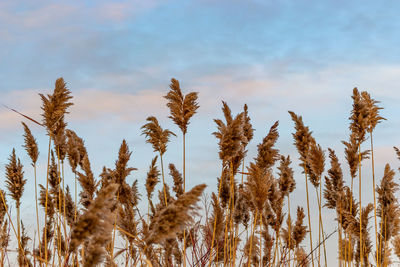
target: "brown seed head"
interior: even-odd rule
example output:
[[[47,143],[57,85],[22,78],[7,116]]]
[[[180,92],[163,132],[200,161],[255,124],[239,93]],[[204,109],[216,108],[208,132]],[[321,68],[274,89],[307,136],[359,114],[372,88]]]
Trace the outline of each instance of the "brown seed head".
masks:
[[[16,202],[16,207],[19,208],[20,204],[20,200],[22,196],[24,190],[24,186],[27,180],[23,177],[24,173],[23,169],[23,165],[21,163],[19,158],[18,160],[15,153],[15,149],[13,149],[11,154],[9,158],[9,162],[6,166],[6,175],[5,173],[6,179],[6,186],[9,192],[9,194]]]
[[[147,138],[146,143],[151,143],[155,152],[159,152],[161,156],[162,155],[164,154],[167,148],[167,144],[171,135],[176,136],[175,134],[167,129],[163,130],[159,124],[157,119],[155,117],[151,116],[146,119],[149,122],[147,123],[141,127],[142,131],[142,132],[146,137]]]
[[[32,161],[32,166],[36,165],[36,164],[38,157],[39,154],[37,142],[27,125],[23,122],[22,123],[22,124],[24,128],[24,139],[25,143],[24,146],[28,154]]]
[[[199,107],[197,102],[198,94],[197,92],[191,92],[184,96],[182,93],[178,80],[171,78],[170,90],[166,96],[164,96],[168,101],[167,106],[169,107],[171,116],[169,116],[174,122],[181,130],[185,135],[186,133],[190,118],[194,115]]]
[[[361,94],[362,98],[366,105],[366,107],[368,111],[368,115],[367,119],[368,123],[368,127],[367,131],[371,133],[373,131],[377,124],[386,119],[380,116],[379,113],[382,108],[383,110],[383,108],[376,105],[380,102],[371,98],[370,94],[368,92],[364,91]]]

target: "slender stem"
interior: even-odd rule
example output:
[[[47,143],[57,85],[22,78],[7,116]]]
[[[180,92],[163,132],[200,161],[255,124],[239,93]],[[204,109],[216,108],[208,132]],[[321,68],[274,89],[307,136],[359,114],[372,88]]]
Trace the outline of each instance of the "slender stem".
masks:
[[[57,222],[58,222],[57,231],[58,235],[57,236],[58,240],[57,241],[57,249],[59,260],[60,263],[61,261],[61,213],[62,215],[61,206],[61,169],[60,158],[59,147],[57,147],[57,158],[58,166],[57,164],[58,171],[57,169],[58,183],[58,212],[59,214]]]
[[[36,213],[37,226],[38,232],[38,237],[39,247],[41,243],[40,238],[40,227],[39,223],[38,206],[37,189],[37,181],[36,168],[36,164],[37,163],[33,164],[34,170],[35,189],[35,195]],[[41,251],[39,248],[39,256],[42,257],[41,255]]]
[[[165,183],[164,172],[163,163],[162,154],[160,153],[161,168],[162,172],[163,187],[164,197],[166,207],[168,205],[167,202],[166,192]]]
[[[251,261],[252,257],[251,255],[252,251],[253,238],[256,225],[257,217],[258,213],[257,215],[258,210],[257,209],[254,217],[254,222],[251,236],[250,237],[250,245],[249,252],[248,267],[252,266],[251,265]]]
[[[184,132],[183,133],[183,191],[185,194],[186,182],[186,175],[185,156],[185,136],[186,136]],[[183,266],[186,267],[186,232],[184,228],[184,233],[183,244],[184,248],[183,253]]]
[[[342,266],[342,259],[344,258],[346,264],[346,252],[344,252],[345,254],[343,258],[342,238],[342,218],[341,205],[342,201],[339,201],[339,214],[336,215],[339,216],[338,225],[339,233],[338,231],[339,239],[339,263],[340,267]]]
[[[351,236],[352,235],[348,234],[349,239],[348,242],[348,256],[350,264],[349,264],[351,267],[352,263],[351,265],[352,260],[351,258],[353,254],[351,250]],[[353,187],[354,179],[352,176],[351,181],[351,198],[353,198]],[[351,199],[350,204],[350,214],[352,214],[352,205],[353,201]]]
[[[209,264],[208,266],[210,267],[212,262],[212,252],[214,243],[216,228],[217,218],[215,218],[214,221],[213,232],[211,246],[210,251]],[[220,182],[218,190],[218,194],[217,201],[219,202],[220,195],[222,182],[220,180]],[[221,172],[221,177],[222,179],[222,174],[223,170]],[[218,255],[218,248],[217,250],[217,257]]]
[[[379,248],[378,252],[379,256],[378,259],[379,257],[379,264],[380,264],[382,260],[381,258],[382,256],[381,254],[382,250],[381,252],[382,246],[382,238],[383,234],[382,236],[383,230],[383,222],[386,221],[386,217],[385,214],[382,213],[381,216],[381,223],[380,227],[381,231],[379,244]]]
[[[309,225],[309,229],[310,245],[311,251],[313,251],[312,238],[312,231],[310,215],[309,198],[308,184],[307,175],[307,171],[305,167],[304,166],[305,179],[306,183],[306,187],[307,203],[308,219]],[[311,258],[312,266],[314,267],[314,259],[313,254],[311,254]]]
[[[232,254],[233,246],[231,246],[232,242],[233,230],[233,218],[235,203],[235,199],[234,184],[233,165],[231,161],[230,163],[230,173],[231,191],[231,195],[230,193],[232,199],[231,203],[230,220],[230,241],[231,241],[229,245],[230,245],[230,254],[229,252],[231,262]]]
[[[67,237],[66,228],[66,197],[64,179],[65,178],[64,173],[64,165],[62,161],[61,165],[62,171],[62,175],[63,191],[63,217],[64,227],[64,231],[65,237]]]
[[[111,246],[110,250],[111,260],[113,259],[113,251],[115,242],[116,226],[117,219],[118,215],[117,211],[115,214],[114,221],[113,235],[112,240]],[[119,199],[119,191],[118,189],[117,195],[117,199],[116,203],[118,203]]]
[[[288,193],[287,197],[288,201],[288,218],[289,222],[288,227],[289,238],[288,245],[288,251],[289,267],[290,267],[290,260],[291,244],[291,221],[290,204],[290,198]]]
[[[9,213],[8,207],[7,207],[4,195],[2,190],[0,190],[0,193],[3,205],[4,205],[6,213],[13,230],[15,236],[17,237],[18,235],[14,225],[11,219],[11,215]],[[20,250],[22,250],[23,255],[26,260],[24,249],[23,251],[22,247],[19,237],[17,240],[18,245]]]
[[[20,205],[18,202],[16,206],[17,210],[17,233],[18,243],[21,243],[21,239],[20,224]],[[23,249],[20,245],[20,248],[19,248],[22,253]]]
[[[185,193],[186,183],[186,177],[185,172],[186,174],[185,157],[185,142],[186,136],[184,132],[183,135],[183,190]]]
[[[385,220],[384,229],[385,229],[384,234],[385,232],[384,239],[384,244],[383,242],[384,246],[383,261],[383,266],[386,266],[386,260],[387,242],[386,244],[387,238],[387,227],[386,229],[387,223],[387,216],[385,216]]]
[[[259,247],[260,255],[260,267],[264,266],[262,264],[262,258],[263,260],[262,255],[262,228],[261,230],[262,224],[262,214],[260,211],[260,218],[259,233],[259,245],[260,249]]]
[[[370,133],[371,155],[372,170],[373,184],[373,188],[374,206],[374,212],[375,230],[375,240],[376,244],[378,244],[377,229],[377,224],[376,205],[376,197],[375,186],[376,186],[375,182],[374,163],[374,154],[373,143],[373,139],[372,130]],[[380,263],[379,262],[378,253],[376,253],[376,258],[377,266],[379,267]]]
[[[49,178],[48,180],[49,174],[50,156],[51,138],[51,132],[49,136],[48,156],[47,168],[46,181],[46,188],[45,207],[45,223],[44,234],[45,244],[44,248],[45,252],[45,259],[46,267],[48,266],[48,262],[47,259],[48,255],[47,250],[47,218],[48,200],[48,188]]]
[[[319,209],[319,223],[321,230],[322,238],[323,242],[322,240],[324,250],[324,254],[325,266],[327,266],[326,250],[325,241],[324,231],[322,217],[321,212],[322,208],[321,204],[322,196],[322,189],[321,184],[320,182],[319,189],[319,198],[318,196],[318,192],[316,187],[315,190],[316,188],[317,197],[317,201]],[[320,245],[320,242],[319,243]]]
[[[358,152],[359,168],[359,201],[360,205],[359,210],[359,214],[360,220],[359,218],[360,224],[360,234],[359,232],[360,240],[360,261],[361,267],[363,264],[363,249],[362,230],[362,214],[361,189],[361,156],[360,143],[358,146],[359,154]]]

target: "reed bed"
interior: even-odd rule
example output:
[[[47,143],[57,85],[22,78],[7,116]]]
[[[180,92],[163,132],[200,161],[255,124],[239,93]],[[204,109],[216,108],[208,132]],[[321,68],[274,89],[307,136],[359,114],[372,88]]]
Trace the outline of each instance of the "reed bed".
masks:
[[[27,232],[20,215],[21,200],[25,190],[24,167],[13,148],[5,169],[5,186],[0,192],[0,266],[203,266],[331,266],[337,264],[328,262],[328,254],[334,253],[339,266],[386,266],[396,264],[396,257],[400,257],[400,209],[396,194],[399,189],[395,171],[387,164],[380,180],[375,175],[373,136],[374,129],[384,118],[380,116],[380,104],[364,91],[353,90],[348,140],[342,141],[345,158],[341,164],[335,149],[321,147],[301,116],[290,110],[288,115],[294,123],[292,134],[302,173],[296,173],[290,156],[281,154],[276,145],[279,135],[279,121],[273,122],[268,132],[257,146],[257,155],[252,159],[247,157],[247,146],[253,140],[254,132],[246,103],[238,114],[233,114],[227,102],[222,102],[223,119],[214,119],[216,129],[214,133],[219,150],[220,175],[217,179],[217,190],[206,189],[210,197],[204,197],[206,185],[202,183],[187,189],[186,150],[186,139],[190,132],[189,124],[200,106],[197,92],[183,93],[178,80],[171,79],[170,89],[165,95],[170,113],[169,117],[182,133],[182,170],[173,163],[165,164],[165,156],[170,138],[181,138],[173,132],[162,127],[156,117],[150,115],[142,127],[142,133],[156,154],[150,159],[146,179],[129,183],[128,177],[138,169],[131,166],[132,153],[127,142],[122,140],[114,167],[104,167],[99,177],[95,177],[91,167],[91,158],[83,139],[69,127],[65,119],[73,98],[63,79],[58,78],[53,93],[40,95],[42,102],[42,122],[20,113],[24,131],[24,146],[35,176],[35,206],[34,233]],[[39,147],[30,129],[35,124],[48,135],[49,147],[40,154],[47,159],[46,180],[39,185],[36,175]],[[370,161],[372,169],[374,203],[366,203],[361,188],[364,173],[362,166]],[[291,195],[299,184],[305,184],[305,206],[291,207]],[[335,216],[336,229],[328,229],[321,213],[325,210]],[[337,251],[326,249],[326,241],[337,235]],[[70,168],[75,177],[65,177],[65,168]],[[395,147],[393,152],[400,160],[400,150]],[[141,182],[146,191],[140,194],[138,187]],[[348,165],[349,173],[342,171],[342,164]],[[311,224],[311,217],[319,218],[317,224]],[[317,203],[318,210],[310,209],[311,203]],[[143,202],[147,209],[141,210],[138,205]],[[75,195],[71,195],[70,185],[74,187]],[[15,262],[10,261],[10,254],[15,256]],[[356,181],[359,186],[359,191],[353,186]],[[39,218],[39,214],[44,212],[44,218]],[[64,181],[75,181],[71,185]]]

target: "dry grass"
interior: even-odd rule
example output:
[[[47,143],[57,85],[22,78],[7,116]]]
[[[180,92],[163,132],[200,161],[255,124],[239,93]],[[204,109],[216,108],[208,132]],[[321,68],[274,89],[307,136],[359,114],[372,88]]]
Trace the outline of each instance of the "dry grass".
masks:
[[[247,146],[254,136],[248,108],[245,104],[243,111],[234,115],[226,102],[222,102],[223,119],[214,119],[217,129],[213,134],[217,139],[222,174],[217,179],[218,187],[201,209],[199,202],[207,185],[201,184],[186,191],[185,139],[188,132],[189,122],[198,109],[198,93],[183,94],[178,80],[171,79],[170,90],[165,96],[172,120],[182,133],[182,170],[171,162],[168,167],[172,183],[167,184],[164,169],[163,156],[167,151],[167,144],[174,133],[161,127],[156,117],[149,116],[141,131],[157,154],[150,162],[146,179],[128,183],[128,178],[136,168],[130,166],[131,152],[127,142],[123,139],[113,168],[104,167],[99,177],[93,175],[89,155],[83,140],[72,130],[67,128],[65,117],[72,102],[72,95],[62,77],[56,81],[52,94],[42,95],[43,124],[19,112],[23,117],[43,126],[49,137],[46,185],[36,183],[36,166],[39,156],[39,147],[27,124],[23,123],[25,148],[35,172],[36,234],[27,232],[20,218],[20,207],[26,181],[22,164],[13,148],[5,173],[7,193],[1,189],[0,216],[0,266],[118,266],[291,266],[328,265],[327,254],[335,252],[341,266],[387,266],[395,263],[394,256],[400,257],[400,209],[396,194],[399,187],[395,180],[395,172],[387,164],[381,180],[375,181],[372,131],[384,118],[380,116],[378,104],[367,92],[360,92],[355,88],[352,95],[353,105],[350,115],[350,131],[348,141],[342,141],[348,174],[344,173],[336,152],[330,148],[326,150],[317,143],[302,117],[290,111],[294,126],[293,138],[305,179],[307,207],[296,207],[296,217],[291,216],[290,197],[298,182],[290,156],[282,155],[276,145],[279,135],[279,122],[275,122],[257,146],[257,156],[246,164]],[[353,193],[353,182],[357,177],[361,180],[362,163],[371,157],[374,203],[362,204],[360,191],[357,199]],[[333,234],[328,234],[321,214],[324,207],[333,210],[338,226],[334,233],[338,235],[337,252],[327,251],[324,242]],[[68,164],[75,177],[75,192],[80,187],[80,192],[72,196],[69,185],[65,185],[64,168]],[[309,195],[308,181],[316,188],[316,201]],[[39,206],[45,211],[43,226],[39,225]],[[369,150],[362,150],[361,146],[368,137],[371,141]],[[142,199],[138,187],[142,182],[147,194]],[[7,260],[14,249],[16,253],[16,264]],[[311,225],[311,216],[319,218],[318,228]],[[318,204],[318,212],[309,208],[313,200]],[[140,211],[139,202],[146,202],[147,211]],[[162,175],[162,191],[156,192]],[[375,238],[370,238],[371,228],[373,224]],[[16,240],[17,247],[12,247],[10,240]],[[400,160],[400,150],[395,147],[395,151]],[[309,246],[303,244],[308,234]],[[308,227],[303,223],[307,215]],[[16,217],[11,211],[15,207]],[[327,158],[330,166],[325,167]]]

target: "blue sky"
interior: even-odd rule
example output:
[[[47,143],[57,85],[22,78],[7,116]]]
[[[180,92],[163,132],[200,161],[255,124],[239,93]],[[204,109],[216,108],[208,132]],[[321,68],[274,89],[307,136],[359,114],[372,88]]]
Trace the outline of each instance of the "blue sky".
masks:
[[[154,154],[139,131],[147,116],[156,115],[163,126],[177,132],[177,128],[167,117],[168,110],[162,97],[167,92],[170,79],[174,77],[180,81],[184,91],[198,91],[200,107],[189,128],[188,143],[188,167],[189,187],[206,180],[211,191],[215,186],[215,179],[219,172],[217,142],[211,134],[216,128],[211,118],[221,118],[221,100],[226,100],[235,113],[240,112],[244,103],[248,104],[256,134],[249,148],[249,160],[255,156],[256,147],[275,120],[280,120],[278,147],[282,153],[298,158],[290,137],[294,127],[286,111],[291,110],[303,115],[305,123],[311,127],[317,140],[324,148],[333,147],[343,154],[342,140],[347,140],[352,88],[357,86],[361,90],[366,90],[386,108],[381,112],[388,120],[377,127],[376,134],[377,176],[382,177],[384,163],[389,162],[397,169],[398,164],[392,149],[392,145],[400,145],[399,91],[400,77],[399,29],[400,19],[398,15],[400,4],[396,1],[210,1],[35,1],[0,1],[0,80],[1,102],[40,120],[40,100],[37,93],[50,92],[57,78],[63,76],[74,96],[74,105],[68,118],[69,126],[85,139],[95,173],[99,173],[104,165],[112,168],[121,142],[124,137],[133,151],[132,165],[140,169],[130,179],[138,179],[143,186],[145,173]],[[0,107],[0,161],[2,170],[14,145],[20,157],[27,162],[23,147],[21,116]],[[172,140],[166,156],[168,162],[173,162],[180,166],[180,138]],[[41,165],[45,164],[46,137],[44,131],[35,125],[30,125],[41,146]],[[301,204],[304,194],[303,177],[297,172],[298,185],[294,197],[294,203]],[[30,200],[33,195],[31,173],[26,163],[26,171],[29,181],[25,197]],[[27,217],[33,210],[29,203],[24,207]],[[369,194],[371,186],[365,185],[365,195]],[[326,211],[327,218],[333,218],[332,212]],[[72,176],[66,181],[72,183]],[[4,179],[0,184],[4,188]]]

